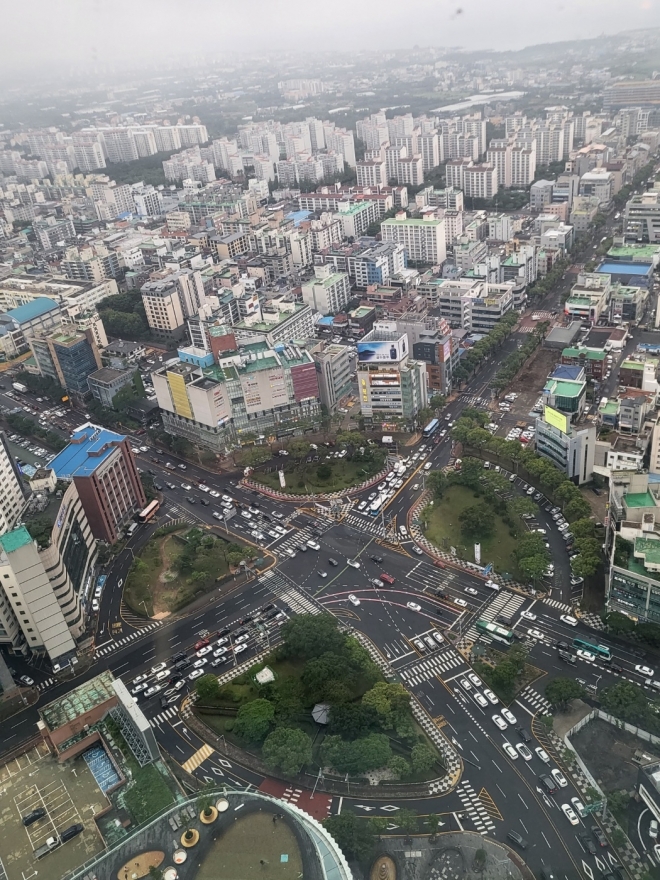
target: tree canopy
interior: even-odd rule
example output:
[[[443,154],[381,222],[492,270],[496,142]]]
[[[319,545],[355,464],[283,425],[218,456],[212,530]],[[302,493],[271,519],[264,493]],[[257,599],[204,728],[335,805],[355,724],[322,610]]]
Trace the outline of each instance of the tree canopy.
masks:
[[[310,763],[312,758],[312,744],[309,735],[298,728],[278,727],[269,734],[263,743],[262,754],[267,765],[272,769],[279,769],[289,775],[297,775],[304,765]]]

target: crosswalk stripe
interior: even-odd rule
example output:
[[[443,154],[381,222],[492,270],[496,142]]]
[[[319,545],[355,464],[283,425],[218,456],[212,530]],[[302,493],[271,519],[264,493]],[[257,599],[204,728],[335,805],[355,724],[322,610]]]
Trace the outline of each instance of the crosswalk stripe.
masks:
[[[205,743],[202,747],[189,758],[182,766],[186,772],[191,773],[205,761],[209,757],[214,753],[214,749],[209,745]]]

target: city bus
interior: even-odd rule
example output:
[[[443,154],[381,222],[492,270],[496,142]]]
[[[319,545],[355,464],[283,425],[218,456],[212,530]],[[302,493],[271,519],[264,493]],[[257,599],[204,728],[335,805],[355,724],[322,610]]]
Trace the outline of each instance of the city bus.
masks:
[[[369,508],[369,512],[371,516],[377,516],[382,506],[383,502],[383,498],[379,495],[371,504]]]
[[[482,634],[490,636],[494,640],[499,641],[508,645],[512,644],[514,639],[514,635],[513,631],[504,628],[492,622],[484,620],[478,620],[476,623],[477,630]]]
[[[431,420],[423,430],[423,437],[428,438],[432,436],[439,427],[439,420],[436,418]]]
[[[582,639],[576,638],[573,641],[573,648],[585,650],[595,655],[600,659],[606,661],[611,661],[611,656],[610,649],[605,646],[591,643]]]
[[[155,515],[159,508],[160,504],[159,500],[152,500],[138,515],[138,521],[141,523],[145,523],[151,520]]]

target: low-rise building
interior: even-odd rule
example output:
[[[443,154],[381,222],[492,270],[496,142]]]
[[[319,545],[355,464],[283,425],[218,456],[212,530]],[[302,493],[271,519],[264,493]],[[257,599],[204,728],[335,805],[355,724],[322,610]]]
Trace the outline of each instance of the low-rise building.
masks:
[[[136,373],[132,370],[118,370],[107,367],[104,367],[88,375],[88,381],[89,389],[93,397],[103,406],[109,408],[113,408],[113,403],[115,395],[123,388],[132,384]]]
[[[314,266],[314,277],[308,282],[302,285],[302,297],[304,302],[313,309],[324,315],[334,314],[344,308],[350,299],[350,286],[349,277],[347,273],[332,272],[331,265]]]

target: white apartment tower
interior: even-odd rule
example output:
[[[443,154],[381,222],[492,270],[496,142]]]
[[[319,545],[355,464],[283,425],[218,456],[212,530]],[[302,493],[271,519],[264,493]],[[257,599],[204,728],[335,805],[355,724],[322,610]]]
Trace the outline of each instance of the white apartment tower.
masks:
[[[444,219],[431,218],[425,219],[409,219],[401,211],[396,217],[384,221],[381,226],[382,241],[405,245],[408,260],[431,265],[440,265],[446,260],[445,226]]]

